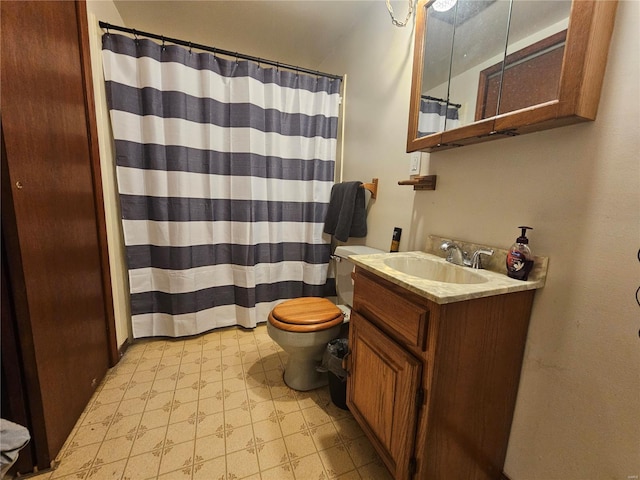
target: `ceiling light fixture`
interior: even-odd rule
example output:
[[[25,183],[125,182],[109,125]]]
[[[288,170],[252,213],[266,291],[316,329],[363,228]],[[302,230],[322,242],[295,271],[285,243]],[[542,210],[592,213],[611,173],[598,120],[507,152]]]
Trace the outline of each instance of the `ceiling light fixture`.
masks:
[[[435,1],[432,5],[433,9],[438,12],[445,12],[449,10],[455,6],[457,2],[457,0],[435,0]]]

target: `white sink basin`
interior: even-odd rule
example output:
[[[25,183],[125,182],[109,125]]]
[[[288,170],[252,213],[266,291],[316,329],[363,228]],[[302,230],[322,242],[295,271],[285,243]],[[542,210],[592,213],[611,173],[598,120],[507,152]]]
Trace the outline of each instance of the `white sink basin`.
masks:
[[[544,257],[536,257],[540,264],[536,276],[528,281],[521,281],[509,278],[506,274],[485,269],[477,270],[448,263],[444,258],[430,253],[415,251],[411,252],[353,255],[349,257],[355,265],[382,278],[436,303],[443,304],[540,288],[544,286],[548,259]]]
[[[401,273],[432,281],[457,284],[478,284],[488,282],[487,278],[465,267],[454,265],[438,258],[418,258],[410,256],[397,255],[383,260],[385,265]]]

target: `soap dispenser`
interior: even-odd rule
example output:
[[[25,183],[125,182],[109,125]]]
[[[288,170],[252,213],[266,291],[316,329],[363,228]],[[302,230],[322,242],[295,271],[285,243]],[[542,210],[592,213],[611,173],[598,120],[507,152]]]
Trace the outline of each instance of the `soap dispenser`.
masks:
[[[532,228],[527,226],[520,226],[521,234],[510,248],[506,259],[507,275],[512,278],[520,280],[527,280],[529,274],[533,266],[533,259],[531,251],[528,245],[529,240],[526,236],[526,230],[532,230]]]

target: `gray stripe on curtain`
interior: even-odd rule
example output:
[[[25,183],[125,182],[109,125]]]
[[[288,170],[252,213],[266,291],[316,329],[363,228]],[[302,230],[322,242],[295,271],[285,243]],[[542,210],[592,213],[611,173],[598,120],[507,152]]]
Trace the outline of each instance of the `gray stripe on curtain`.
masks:
[[[337,127],[338,118],[328,118],[322,115],[310,116],[302,114],[290,114],[283,116],[281,112],[273,109],[264,109],[248,103],[239,103],[229,104],[206,98],[200,98],[174,91],[160,91],[150,88],[138,89],[109,81],[106,86],[110,96],[109,101],[113,109],[140,115],[152,115],[162,117],[178,118],[198,123],[203,123],[225,127],[250,127],[265,132],[275,132],[285,135],[331,138]]]
[[[457,120],[459,115],[457,107],[450,106],[444,103],[440,103],[440,102],[422,99],[421,102],[421,113],[434,113],[440,116],[446,116],[447,119]]]
[[[303,296],[326,296],[333,283],[326,279],[331,240],[321,234],[334,176],[340,81],[266,68],[251,62],[217,58],[208,53],[194,53],[172,44],[164,47],[146,39],[136,40],[115,33],[102,36],[105,80],[115,142],[118,180],[131,294],[133,337],[192,335],[218,327],[236,324],[251,327],[267,318],[268,311],[280,300]]]
[[[229,200],[193,198],[169,198],[145,196],[134,196],[124,194],[120,196],[122,213],[122,218],[128,220],[179,221],[204,221],[214,219],[218,221],[250,222],[254,221],[261,222],[265,221],[272,222],[307,222],[314,223],[323,222],[326,215],[327,207],[307,202],[285,202],[242,200]]]
[[[118,153],[116,161],[118,166],[142,169],[177,171],[223,175],[230,175],[249,176],[269,178],[287,178],[293,180],[318,180],[332,182],[334,173],[334,162],[317,159],[307,160],[272,157],[267,157],[247,152],[222,152],[198,149],[177,145],[144,144],[122,140],[116,140],[115,145]]]
[[[246,308],[251,308],[257,303],[267,303],[279,300],[283,295],[289,298],[295,298],[307,296],[324,296],[327,287],[323,285],[309,285],[293,281],[265,284],[257,284],[253,289],[230,285],[209,288],[182,294],[170,294],[163,292],[147,292],[131,295],[131,304],[132,314],[155,313],[177,315],[228,305],[234,305]]]
[[[151,267],[172,270],[182,270],[219,264],[250,265],[257,263],[267,263],[293,261],[304,262],[310,264],[325,264],[331,247],[326,244],[313,244],[285,242],[276,244],[243,245],[221,244],[197,245],[185,247],[164,247],[152,245],[134,245],[126,247],[129,261],[129,269],[139,269]]]

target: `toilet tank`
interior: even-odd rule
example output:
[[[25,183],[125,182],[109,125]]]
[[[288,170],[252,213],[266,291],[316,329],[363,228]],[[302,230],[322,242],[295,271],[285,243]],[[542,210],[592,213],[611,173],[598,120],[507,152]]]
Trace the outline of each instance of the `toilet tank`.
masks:
[[[385,253],[381,250],[366,246],[355,245],[353,246],[340,246],[336,247],[334,254],[336,285],[336,290],[338,297],[338,304],[342,304],[351,307],[353,300],[353,282],[351,274],[354,269],[354,264],[347,259],[351,255],[359,255]]]

